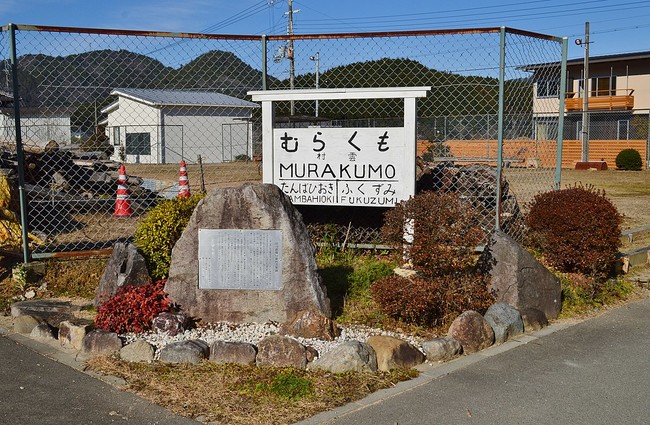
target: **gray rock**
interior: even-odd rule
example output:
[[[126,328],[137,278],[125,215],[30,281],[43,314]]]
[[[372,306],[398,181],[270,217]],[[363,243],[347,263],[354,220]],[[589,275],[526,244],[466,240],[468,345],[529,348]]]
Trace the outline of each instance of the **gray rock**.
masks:
[[[21,315],[13,318],[13,328],[14,332],[24,334],[30,334],[35,327],[42,321],[37,318],[30,315]]]
[[[305,338],[315,338],[328,341],[332,341],[341,333],[334,322],[320,313],[311,311],[300,311],[294,315],[294,317],[287,322],[281,325],[279,331],[280,335],[286,335]]]
[[[424,362],[425,358],[424,354],[407,342],[395,337],[387,336],[372,336],[368,338],[368,343],[374,350],[376,354],[378,369],[382,371],[389,371],[398,368],[410,368],[418,365]]]
[[[109,356],[117,353],[122,348],[123,344],[116,333],[103,330],[92,330],[85,335],[82,340],[82,352],[96,356]]]
[[[199,318],[206,322],[228,321],[237,323],[274,321],[284,323],[302,310],[317,311],[330,318],[330,304],[318,273],[315,258],[315,251],[308,232],[300,214],[291,203],[290,199],[274,184],[246,184],[240,187],[216,189],[199,202],[185,230],[173,249],[169,274],[165,289],[172,301],[193,317]],[[208,229],[277,229],[282,231],[282,269],[280,290],[206,289],[199,288],[198,233],[199,228]]]
[[[463,313],[454,320],[448,331],[448,335],[461,343],[464,352],[468,354],[477,352],[490,346],[494,343],[494,332],[489,324],[480,313],[471,310]]]
[[[137,250],[135,244],[118,242],[114,244],[113,251],[97,288],[94,302],[95,306],[98,306],[116,293],[119,288],[126,285],[140,286],[149,283],[151,280],[146,267],[145,259]]]
[[[524,324],[524,331],[528,332],[540,330],[548,325],[548,320],[543,312],[539,310],[532,308],[528,308],[520,311],[521,316]]]
[[[73,317],[74,313],[79,311],[81,307],[68,302],[40,299],[34,299],[16,302],[11,305],[11,316],[15,317],[23,315],[29,315],[46,321],[49,323],[57,323],[62,320],[67,320]]]
[[[293,367],[299,369],[305,369],[307,362],[307,355],[305,347],[297,341],[288,337],[276,335],[272,335],[259,341],[257,346],[258,350],[256,361],[257,366],[288,367]]]
[[[447,361],[452,359],[461,354],[462,350],[462,346],[460,342],[451,337],[439,337],[441,338],[436,338],[422,342],[422,347],[428,361],[434,362],[439,361]]]
[[[257,350],[255,346],[249,343],[239,342],[214,341],[210,346],[210,353],[209,360],[218,363],[233,363],[245,365],[250,364],[254,364],[256,361]]]
[[[368,344],[357,341],[348,341],[336,347],[311,363],[309,368],[316,370],[324,370],[333,373],[360,372],[376,372],[378,368],[376,354],[373,348]]]
[[[498,303],[491,306],[490,307],[485,314],[484,317],[493,329],[495,337],[495,343],[499,344],[503,343],[517,335],[523,334],[524,330],[524,324],[518,310],[508,304],[502,303]]]
[[[30,334],[30,337],[35,339],[52,340],[56,340],[55,331],[49,324],[45,323],[40,323],[35,327],[33,328]]]
[[[491,276],[490,289],[494,291],[498,302],[506,303],[520,310],[528,308],[534,308],[544,312],[547,318],[556,318],[559,314],[561,307],[561,282],[518,243],[501,231],[494,231],[482,255],[479,263],[482,270]]]
[[[79,350],[81,350],[83,346],[83,339],[87,333],[91,330],[89,323],[82,322],[62,321],[59,326],[58,339],[62,347],[69,348],[73,348]]]
[[[121,348],[119,352],[120,358],[125,361],[130,362],[144,362],[151,363],[154,359],[155,349],[153,345],[144,340],[135,340],[135,341]]]
[[[196,364],[209,357],[209,345],[203,340],[196,339],[194,340],[182,341],[169,344],[164,347],[160,350],[160,360],[169,363],[191,363]]]
[[[174,336],[185,331],[189,322],[189,317],[184,313],[162,312],[152,320],[152,328],[158,333],[170,336]]]

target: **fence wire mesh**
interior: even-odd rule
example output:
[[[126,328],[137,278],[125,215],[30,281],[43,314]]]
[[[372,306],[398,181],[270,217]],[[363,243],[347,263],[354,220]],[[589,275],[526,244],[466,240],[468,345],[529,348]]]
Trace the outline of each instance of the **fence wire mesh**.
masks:
[[[432,86],[431,92],[417,103],[419,190],[458,191],[483,212],[482,228],[493,230],[499,207],[502,227],[518,239],[523,235],[522,213],[533,194],[553,188],[555,178],[558,98],[534,96],[540,80],[546,89],[560,86],[561,43],[556,39],[505,29],[505,45],[498,29],[406,33],[302,36],[230,36],[131,32],[127,31],[18,26],[14,36],[17,55],[21,133],[24,148],[29,227],[44,242],[34,250],[40,253],[110,247],[115,241],[131,238],[139,220],[158,200],[178,196],[179,161],[185,161],[192,192],[261,181],[261,118],[260,105],[248,100],[247,91],[264,89]],[[403,103],[397,99],[280,102],[276,107],[277,127],[362,127],[403,125]],[[315,236],[341,242],[364,244],[381,244],[382,208],[303,207],[299,207]],[[12,168],[16,145],[12,87],[10,29],[6,26],[0,34],[4,71],[0,131],[3,147],[3,168]],[[119,164],[125,166],[133,214],[123,214],[115,207]],[[502,174],[497,171],[499,119],[503,121]],[[533,102],[547,102],[556,116],[537,116]],[[503,69],[504,107],[498,109],[502,50],[506,61]],[[502,202],[496,202],[499,176]]]

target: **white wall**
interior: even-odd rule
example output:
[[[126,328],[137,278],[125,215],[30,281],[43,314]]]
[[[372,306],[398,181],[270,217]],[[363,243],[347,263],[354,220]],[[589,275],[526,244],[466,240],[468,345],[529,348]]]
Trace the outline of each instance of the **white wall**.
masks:
[[[107,134],[109,136],[111,144],[115,146],[115,151],[111,158],[116,161],[120,162],[119,151],[118,146],[126,146],[126,133],[150,133],[150,155],[126,155],[126,163],[158,163],[160,158],[159,139],[160,128],[159,109],[121,97],[120,96],[118,109],[113,111],[108,114]],[[119,141],[115,141],[115,127],[119,127]]]

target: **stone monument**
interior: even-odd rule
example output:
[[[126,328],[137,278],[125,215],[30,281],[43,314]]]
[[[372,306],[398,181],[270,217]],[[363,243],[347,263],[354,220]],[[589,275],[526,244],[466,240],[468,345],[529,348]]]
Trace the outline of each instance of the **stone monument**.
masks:
[[[289,199],[277,186],[269,184],[246,184],[240,187],[216,189],[199,202],[185,230],[173,249],[169,274],[165,289],[174,303],[191,316],[206,322],[228,321],[237,323],[274,321],[285,322],[302,310],[318,312],[328,317],[331,315],[329,300],[317,270],[314,248],[301,216]]]

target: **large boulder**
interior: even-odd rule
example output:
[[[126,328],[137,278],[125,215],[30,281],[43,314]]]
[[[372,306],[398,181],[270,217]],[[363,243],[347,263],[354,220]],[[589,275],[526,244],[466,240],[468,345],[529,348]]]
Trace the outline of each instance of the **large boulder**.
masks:
[[[543,312],[539,310],[532,308],[528,308],[520,311],[520,312],[524,326],[524,331],[527,332],[536,331],[540,330],[548,325],[548,320]]]
[[[387,336],[372,336],[368,338],[368,343],[374,350],[376,354],[378,369],[382,371],[387,371],[398,368],[410,368],[418,365],[424,362],[425,358],[424,354],[407,342],[398,338]]]
[[[520,310],[532,308],[542,311],[548,319],[555,318],[559,315],[561,307],[561,285],[559,279],[550,272],[518,243],[506,234],[500,231],[494,231],[479,261],[480,267],[484,272],[489,274],[491,279],[490,289],[494,291],[498,302],[506,303]]]
[[[485,314],[484,317],[493,329],[495,336],[495,343],[500,344],[505,342],[515,336],[524,333],[524,324],[521,316],[518,310],[508,304],[502,303],[498,303],[491,306],[490,307]]]
[[[92,330],[85,335],[82,340],[82,351],[94,356],[109,356],[117,353],[122,348],[123,344],[116,333],[103,330]]]
[[[422,348],[426,356],[426,359],[431,362],[440,361],[448,361],[458,356],[462,351],[462,346],[457,340],[451,337],[441,337],[428,340],[422,342]]]
[[[251,344],[242,342],[214,341],[210,346],[210,352],[209,361],[217,363],[232,363],[245,365],[254,364],[256,360],[257,350],[255,346]]]
[[[448,331],[448,336],[453,338],[460,342],[466,354],[477,352],[489,347],[494,344],[494,332],[491,326],[479,312],[469,310],[463,313],[454,320]]]
[[[256,358],[256,362],[257,366],[288,367],[293,367],[299,369],[305,369],[307,362],[307,352],[305,347],[297,341],[289,337],[273,335],[260,340],[257,346],[258,350]]]
[[[91,331],[90,323],[84,320],[72,320],[70,321],[64,321],[59,324],[58,339],[62,347],[69,348],[73,348],[79,350],[81,350],[83,346],[83,340],[87,333]]]
[[[314,247],[302,218],[289,199],[277,186],[268,184],[246,184],[240,187],[216,189],[199,202],[185,230],[173,249],[168,279],[165,288],[171,299],[192,317],[208,322],[228,321],[237,323],[274,321],[284,323],[303,310],[316,311],[330,318],[330,303],[317,270]],[[265,251],[237,260],[231,267],[234,278],[225,283],[227,287],[205,289],[206,282],[199,282],[199,232],[203,229],[256,230],[279,230],[281,234],[280,255]],[[257,288],[246,288],[247,282],[242,282],[236,289],[227,285],[247,274],[261,272],[263,279],[271,280],[264,270],[251,270],[253,261],[258,255],[275,257],[279,263],[280,282],[277,286]],[[233,248],[213,248],[212,257],[221,255],[237,258],[240,253]],[[207,267],[214,268],[211,262]]]
[[[376,372],[378,368],[376,354],[373,348],[369,344],[356,341],[349,341],[337,346],[314,361],[310,364],[309,368],[315,370],[324,370],[333,373],[358,372]]]
[[[142,339],[138,339],[123,347],[119,351],[120,358],[127,362],[145,362],[149,363],[154,360],[155,350],[154,346]]]
[[[123,243],[119,242],[114,244],[112,253],[98,286],[94,302],[95,306],[98,306],[114,295],[120,287],[127,285],[140,286],[149,283],[151,279],[147,270],[144,257],[138,252],[136,246],[131,243]]]
[[[209,346],[205,341],[198,339],[190,340],[175,342],[164,346],[160,351],[160,361],[168,363],[189,363],[196,364],[209,357]]]

